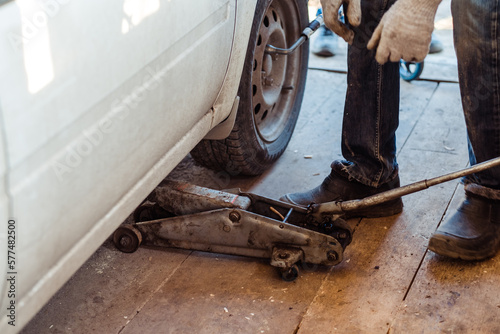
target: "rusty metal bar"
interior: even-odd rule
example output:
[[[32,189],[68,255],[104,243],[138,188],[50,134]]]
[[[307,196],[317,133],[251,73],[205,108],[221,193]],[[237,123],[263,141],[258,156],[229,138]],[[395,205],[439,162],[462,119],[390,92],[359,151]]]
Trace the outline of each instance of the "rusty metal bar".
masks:
[[[482,163],[477,164],[471,167],[427,180],[427,179],[398,188],[387,191],[361,199],[345,201],[323,203],[321,204],[312,204],[310,209],[313,214],[325,215],[328,214],[341,214],[347,212],[368,208],[372,206],[396,199],[400,197],[426,189],[432,186],[475,173],[497,166],[500,166],[500,156]]]
[[[165,180],[154,190],[154,199],[163,209],[176,215],[182,215],[193,214],[223,208],[237,208],[245,210],[250,206],[251,201],[248,197],[226,192],[193,185],[186,182],[170,180]]]

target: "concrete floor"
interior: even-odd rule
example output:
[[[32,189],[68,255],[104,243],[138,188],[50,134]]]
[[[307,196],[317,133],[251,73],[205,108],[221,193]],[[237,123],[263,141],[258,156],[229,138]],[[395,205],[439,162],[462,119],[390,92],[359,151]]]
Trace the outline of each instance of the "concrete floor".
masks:
[[[266,260],[172,249],[142,248],[130,255],[117,251],[108,239],[76,274],[24,329],[24,333],[338,333],[500,333],[500,294],[500,257],[476,263],[446,260],[426,250],[428,238],[448,213],[453,212],[464,194],[457,180],[405,197],[403,214],[381,219],[352,219],[347,221],[354,230],[353,242],[344,252],[344,261],[335,267],[303,268],[300,278],[291,283],[284,282]],[[346,86],[346,75],[342,73],[345,51],[345,47],[337,56],[327,60],[312,56],[303,106],[294,136],[282,158],[261,177],[245,178],[212,172],[196,165],[188,155],[169,177],[217,189],[236,187],[275,199],[287,192],[304,190],[318,185],[329,172],[330,161],[340,157],[341,120]],[[400,124],[398,132],[398,157],[403,185],[463,168],[467,165],[466,138],[456,74],[456,70],[447,13],[445,7],[438,18],[444,28],[436,33],[446,42],[444,53],[426,58],[425,81],[402,82]]]

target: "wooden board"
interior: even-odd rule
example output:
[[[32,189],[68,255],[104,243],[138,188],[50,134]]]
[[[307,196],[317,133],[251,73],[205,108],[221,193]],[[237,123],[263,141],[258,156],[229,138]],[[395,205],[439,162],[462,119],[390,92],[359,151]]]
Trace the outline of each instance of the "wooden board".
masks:
[[[118,333],[143,307],[188,257],[191,252],[182,250],[172,250],[168,252],[155,249],[140,248],[137,252],[130,254],[120,253],[108,239],[98,250],[42,309],[22,331],[27,334],[35,333],[39,334],[48,333]]]
[[[498,291],[500,286],[500,262],[498,257],[478,262],[472,262],[448,260],[429,251],[426,255],[422,265],[409,291],[406,299],[401,302],[396,316],[390,328],[390,333],[500,333],[500,295]],[[458,190],[447,214],[452,214],[460,204],[465,196],[462,187]]]

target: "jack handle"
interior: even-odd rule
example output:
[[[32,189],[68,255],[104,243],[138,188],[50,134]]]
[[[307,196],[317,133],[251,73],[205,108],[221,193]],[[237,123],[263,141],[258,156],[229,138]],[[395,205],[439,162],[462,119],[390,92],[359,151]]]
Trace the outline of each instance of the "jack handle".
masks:
[[[324,22],[322,13],[320,14],[304,29],[299,38],[290,48],[286,49],[276,47],[272,45],[268,44],[265,49],[265,53],[270,54],[277,54],[288,55],[292,53],[310,37]]]
[[[327,215],[340,215],[347,212],[368,208],[372,206],[390,201],[406,195],[414,193],[428,188],[432,186],[446,182],[461,177],[482,171],[496,166],[500,166],[500,157],[499,157],[480,163],[468,168],[430,179],[420,181],[401,187],[390,190],[361,199],[355,200],[331,202],[309,205],[308,212],[317,217],[321,217]]]

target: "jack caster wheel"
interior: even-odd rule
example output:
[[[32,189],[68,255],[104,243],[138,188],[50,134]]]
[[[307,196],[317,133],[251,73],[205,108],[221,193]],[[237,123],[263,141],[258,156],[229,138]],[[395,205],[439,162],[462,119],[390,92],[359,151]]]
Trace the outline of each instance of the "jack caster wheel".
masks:
[[[133,212],[134,222],[139,222],[150,221],[155,219],[152,212],[153,212],[154,208],[154,203],[146,202],[141,205]]]
[[[299,274],[299,269],[297,265],[295,263],[294,265],[287,269],[281,269],[281,276],[284,281],[291,282],[298,278]]]
[[[123,225],[116,230],[113,235],[113,241],[117,249],[123,252],[127,253],[131,253],[136,251],[139,247],[142,242],[142,236],[140,231],[132,225]]]

